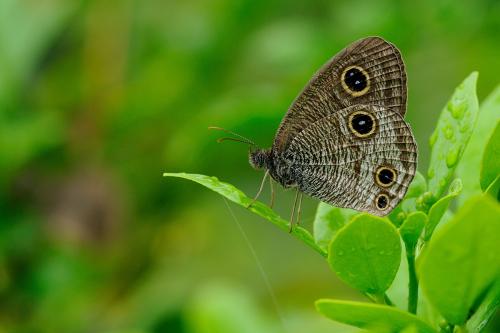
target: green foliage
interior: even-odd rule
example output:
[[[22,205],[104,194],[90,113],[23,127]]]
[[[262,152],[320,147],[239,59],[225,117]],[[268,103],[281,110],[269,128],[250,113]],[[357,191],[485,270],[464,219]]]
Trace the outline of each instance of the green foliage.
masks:
[[[419,272],[422,288],[430,302],[436,307],[447,321],[453,324],[461,325],[467,320],[471,310],[475,310],[486,290],[499,277],[500,269],[498,234],[500,235],[500,206],[487,196],[472,198],[442,230],[433,237],[428,247],[421,256],[419,268]]]
[[[359,212],[353,210],[334,207],[321,201],[318,205],[314,221],[313,228],[314,232],[313,232],[315,241],[320,247],[326,251],[330,242],[339,229],[341,229],[349,220],[353,216]]]
[[[428,171],[429,185],[429,190],[436,199],[440,197],[447,187],[459,162],[467,144],[473,132],[478,110],[478,102],[476,94],[476,86],[478,73],[474,72],[468,77],[458,86],[453,95],[441,113],[436,127],[430,139],[430,144],[432,151],[430,163]]]
[[[499,117],[498,113],[500,108],[500,86],[497,86],[489,96],[481,103],[475,128],[465,151],[463,157],[456,170],[456,175],[462,179],[463,183],[463,191],[458,200],[459,204],[463,204],[470,197],[481,193],[481,189],[486,189],[480,186],[480,175],[477,171],[482,168],[482,161],[488,140],[490,138],[498,123]]]
[[[470,319],[467,323],[467,328],[473,333],[480,333],[495,314],[500,306],[500,279],[498,278],[493,287],[491,287],[486,296],[474,315]]]
[[[384,219],[365,214],[361,214],[353,218],[351,222],[338,232],[330,244],[328,262],[339,278],[354,288],[362,292],[377,295],[383,294],[390,286],[397,272],[400,263],[401,253],[400,241],[395,227]]]
[[[347,298],[357,291],[329,276],[328,262],[324,259],[331,239],[343,228],[337,220],[346,210],[324,215],[315,221],[314,238],[304,237],[314,251],[290,238],[287,230],[228,201],[243,224],[263,266],[258,268],[221,198],[189,181],[160,181],[161,170],[188,171],[230,179],[253,198],[260,175],[248,167],[246,147],[216,144],[216,134],[205,129],[213,124],[237,131],[267,148],[287,107],[315,71],[331,56],[354,39],[379,34],[399,46],[406,64],[410,91],[407,118],[419,143],[419,170],[425,174],[430,155],[425,140],[451,90],[469,71],[478,70],[481,74],[478,86],[481,103],[476,129],[451,179],[460,178],[465,186],[460,196],[452,200],[438,226],[445,226],[471,195],[481,194],[479,169],[498,114],[500,88],[483,100],[498,83],[499,26],[498,4],[491,0],[458,2],[425,0],[413,3],[338,0],[317,2],[249,0],[185,1],[141,1],[59,0],[35,1],[1,0],[0,5],[0,332],[20,332],[197,333],[215,330],[310,333],[355,331],[315,314],[310,297],[331,294]],[[417,173],[412,185],[420,183],[419,195],[413,196],[411,187],[404,201],[388,218],[398,228],[420,208],[425,214],[436,200],[426,186],[426,180]],[[466,325],[470,332],[498,332],[498,324],[481,329],[498,306],[492,287]],[[406,297],[406,264],[404,260],[388,293],[401,309]],[[291,207],[290,193],[278,189],[276,207],[286,221]],[[314,200],[305,199],[302,219],[306,230],[314,213]],[[421,313],[431,308],[426,299],[420,299],[418,317],[436,329],[439,324]],[[278,303],[276,309],[257,268],[265,270]],[[498,180],[485,190],[498,199]],[[421,236],[415,254],[429,246]],[[418,329],[411,325],[401,332],[415,333]],[[346,226],[353,216],[341,219]],[[465,170],[468,160],[475,163]]]
[[[278,215],[266,205],[258,201],[254,202],[241,191],[232,185],[224,182],[219,181],[216,177],[211,177],[203,175],[182,173],[164,173],[162,176],[183,178],[196,182],[220,194],[229,200],[249,209],[249,210],[266,219],[283,230],[289,231],[289,223]],[[295,226],[291,233],[296,237],[315,250],[321,255],[326,257],[326,252],[316,244],[311,234],[305,229],[299,226]],[[253,204],[249,207],[248,207],[251,203]]]
[[[449,193],[445,196],[441,198],[431,206],[428,215],[428,222],[425,227],[424,240],[429,240],[436,227],[446,212],[448,208],[451,201],[459,195],[462,189],[462,181],[459,179],[455,179],[450,186]]]
[[[482,195],[471,199],[454,213],[451,204],[460,194],[465,183],[469,195],[479,189],[478,158],[461,162],[469,140],[473,136],[474,151],[484,151],[481,179],[481,187],[496,194],[499,186],[498,167],[498,126],[485,148],[486,140],[473,135],[478,105],[475,89],[478,73],[473,73],[458,87],[440,117],[435,131],[431,138],[432,151],[428,182],[418,171],[405,198],[386,219],[322,203],[318,205],[314,222],[314,239],[306,230],[299,227],[294,229],[293,235],[324,256],[337,276],[346,283],[381,305],[334,300],[319,300],[316,304],[318,311],[327,317],[339,322],[376,332],[451,332],[454,325],[466,326],[470,331],[477,332],[491,319],[500,302],[500,289],[495,282],[500,276],[500,262],[497,255],[499,251],[497,237],[500,233],[500,205],[488,195]],[[401,239],[404,243],[408,268],[408,312],[396,309],[385,292],[391,286],[399,269],[401,256]],[[233,186],[203,175],[167,173],[163,175],[189,179],[208,187],[241,206],[247,207],[252,200]],[[446,321],[438,326],[436,322],[428,323],[416,316],[420,282],[426,299],[421,302],[429,302]],[[284,230],[288,230],[288,223],[263,204],[257,201],[249,209]],[[491,96],[482,107],[482,117],[491,116],[495,98]],[[450,183],[458,164],[460,177]],[[448,220],[438,231],[434,232],[446,216]],[[480,126],[487,127],[481,117]],[[449,184],[449,193],[443,194]]]
[[[408,313],[389,306],[355,302],[335,300],[321,299],[316,302],[316,307],[320,313],[331,319],[350,325],[377,332],[394,333],[398,333],[409,327],[415,327],[419,333],[435,333],[436,331],[430,326],[415,316]]]
[[[484,192],[500,175],[500,122],[497,120],[497,125],[486,146],[484,153],[481,167],[480,180],[481,188]]]
[[[415,249],[416,246],[421,234],[424,227],[428,222],[428,216],[422,212],[417,211],[409,214],[399,229],[400,235],[406,246],[410,248]]]

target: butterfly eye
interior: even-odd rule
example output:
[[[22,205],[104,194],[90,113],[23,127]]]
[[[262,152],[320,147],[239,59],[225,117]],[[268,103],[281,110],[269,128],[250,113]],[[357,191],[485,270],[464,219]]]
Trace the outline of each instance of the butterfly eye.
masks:
[[[375,201],[377,209],[382,210],[386,209],[388,205],[389,202],[389,198],[386,194],[382,193],[376,197]]]
[[[395,183],[397,176],[396,171],[392,168],[385,166],[381,166],[376,170],[375,175],[375,180],[378,185],[382,187],[388,187]]]
[[[359,66],[348,66],[343,72],[341,78],[342,87],[352,96],[357,97],[365,94],[368,90],[370,85],[370,81],[369,76],[363,68]]]
[[[351,132],[357,136],[362,138],[367,137],[374,133],[376,128],[376,121],[373,115],[367,112],[363,111],[359,111],[352,113],[349,117],[348,125]]]

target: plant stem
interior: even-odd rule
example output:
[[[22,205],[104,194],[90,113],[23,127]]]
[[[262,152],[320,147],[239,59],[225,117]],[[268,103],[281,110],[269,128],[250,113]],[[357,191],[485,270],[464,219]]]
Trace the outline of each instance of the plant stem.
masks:
[[[411,313],[416,314],[417,310],[418,298],[418,282],[416,274],[415,265],[415,248],[409,249],[407,247],[407,257],[409,276],[409,284],[408,307],[408,311]]]

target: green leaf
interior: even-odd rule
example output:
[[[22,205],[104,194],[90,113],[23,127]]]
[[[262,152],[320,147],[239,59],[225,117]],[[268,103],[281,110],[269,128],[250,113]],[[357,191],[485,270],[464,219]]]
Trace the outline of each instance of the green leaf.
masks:
[[[427,298],[449,323],[459,325],[463,324],[467,319],[470,311],[483,293],[499,277],[500,269],[498,234],[500,236],[500,206],[488,196],[474,197],[457,213],[453,219],[434,235],[428,246],[421,255],[419,269],[419,274],[422,288]]]
[[[500,122],[497,121],[497,125],[487,144],[485,148],[481,167],[480,180],[481,188],[484,192],[495,180],[499,176],[500,172]]]
[[[457,198],[460,205],[464,203],[470,197],[481,193],[480,183],[480,179],[477,171],[481,169],[481,163],[487,142],[498,123],[499,116],[498,111],[500,108],[500,84],[481,104],[478,115],[476,126],[461,160],[456,169],[456,175],[462,179],[464,188],[462,194]]]
[[[426,241],[428,241],[432,235],[432,234],[446,212],[448,208],[451,201],[452,200],[459,195],[462,190],[462,183],[460,179],[455,179],[450,186],[449,193],[433,204],[429,211],[428,218],[429,216],[428,222],[425,228],[424,239]]]
[[[396,229],[391,223],[384,219],[366,214],[361,214],[353,218],[351,222],[342,228],[333,239],[330,245],[328,260],[332,268],[341,280],[356,289],[367,293],[380,295],[389,288],[396,274],[400,264],[401,248],[399,236]]]
[[[442,111],[436,128],[430,139],[430,143],[432,150],[430,164],[428,171],[429,189],[432,193],[435,199],[439,199],[448,185],[473,131],[478,111],[478,103],[476,92],[477,72],[472,72],[456,89],[453,95],[447,105]]]
[[[467,325],[469,332],[478,333],[482,332],[484,328],[493,317],[497,311],[500,307],[500,280],[497,280],[495,284],[490,288],[484,300],[477,310],[475,314],[468,320]]]
[[[426,323],[421,320],[416,316],[393,307],[382,305],[356,302],[324,299],[319,299],[315,304],[318,311],[325,316],[335,321],[365,329],[369,329],[378,328],[377,332],[391,332],[398,333],[410,326],[416,327],[419,333],[435,333],[436,331]]]
[[[164,173],[163,176],[170,177],[175,177],[187,179],[198,183],[218,193],[224,197],[246,208],[252,203],[253,199],[248,197],[241,191],[232,185],[224,182],[219,181],[216,177],[212,177],[198,174],[178,173]],[[290,223],[282,218],[266,205],[256,200],[249,209],[249,210],[266,219],[278,227],[288,232]],[[327,253],[316,244],[311,234],[305,229],[299,226],[295,226],[291,234],[302,241],[323,256],[326,257]]]
[[[494,198],[498,201],[500,201],[500,174],[490,185],[486,190],[485,193],[492,196]]]
[[[401,226],[399,230],[401,237],[406,244],[407,248],[412,248],[414,249],[422,232],[423,229],[427,222],[427,214],[418,211],[410,213]]]
[[[359,213],[353,210],[335,207],[321,201],[318,205],[314,222],[314,239],[319,246],[326,251],[335,233],[347,223],[351,217]]]

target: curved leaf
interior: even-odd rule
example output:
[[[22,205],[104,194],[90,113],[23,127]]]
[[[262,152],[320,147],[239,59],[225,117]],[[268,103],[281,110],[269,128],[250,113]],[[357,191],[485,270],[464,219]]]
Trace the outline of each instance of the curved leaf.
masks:
[[[218,193],[231,201],[236,203],[246,208],[253,200],[245,195],[244,193],[232,185],[224,182],[219,181],[216,177],[212,177],[198,174],[178,173],[164,173],[163,176],[170,177],[184,178],[198,183]],[[288,232],[290,223],[282,218],[266,205],[260,202],[256,201],[247,209],[266,219],[280,228]],[[311,234],[305,229],[299,226],[295,226],[292,231],[292,235],[301,240],[320,254],[325,257],[327,256],[326,252],[315,243]]]
[[[485,193],[492,196],[494,198],[498,201],[500,201],[500,174],[490,185],[486,190]]]
[[[489,286],[500,276],[500,264],[498,235],[500,235],[500,206],[488,196],[480,196],[472,199],[457,213],[453,219],[434,235],[430,243],[421,256],[418,270],[422,288],[428,299],[450,324],[462,325],[467,319],[476,302]]]
[[[408,248],[414,249],[422,232],[423,229],[427,222],[427,216],[424,212],[416,211],[418,212],[413,212],[408,215],[404,222],[399,229],[399,234],[400,232],[401,237]]]
[[[363,292],[374,294],[381,294],[387,290],[393,281],[399,267],[401,255],[401,246],[399,236],[395,227],[385,219],[365,214],[361,214],[353,218],[351,222],[341,229],[333,239],[330,245],[328,260],[335,273],[345,282],[354,288]]]
[[[429,189],[432,192],[435,199],[439,199],[447,187],[450,181],[458,162],[459,162],[473,131],[475,125],[478,109],[478,102],[476,94],[477,72],[473,72],[457,87],[453,95],[447,105],[442,111],[436,128],[430,139],[430,143],[432,150],[430,164],[428,171]]]
[[[318,205],[313,226],[313,230],[314,238],[317,244],[326,251],[328,246],[336,232],[346,224],[352,216],[360,213],[353,210],[335,207],[321,201]]]
[[[459,195],[462,190],[462,183],[460,179],[455,179],[450,186],[449,194],[443,197],[435,203],[432,206],[429,211],[428,218],[428,222],[425,228],[424,240],[429,240],[436,227],[439,223],[446,212],[448,208],[451,201],[452,200]]]
[[[481,189],[484,191],[491,185],[500,174],[500,122],[497,121],[497,125],[486,146],[484,152],[481,168],[480,179]]]
[[[458,198],[459,204],[463,204],[470,196],[481,194],[480,179],[477,172],[481,167],[481,163],[487,142],[497,125],[499,119],[500,101],[500,84],[490,94],[480,105],[476,126],[461,160],[456,169],[456,175],[462,179],[464,188],[462,193]]]
[[[476,333],[481,333],[490,320],[492,319],[497,311],[500,307],[500,278],[490,289],[487,294],[484,300],[474,315],[469,319],[467,323],[467,327],[471,332]]]
[[[378,328],[378,331],[394,333],[398,333],[409,327],[414,327],[419,333],[435,333],[436,331],[426,323],[421,320],[416,316],[393,307],[382,305],[338,300],[320,299],[315,304],[318,311],[325,316],[335,321],[365,329],[369,329]]]

